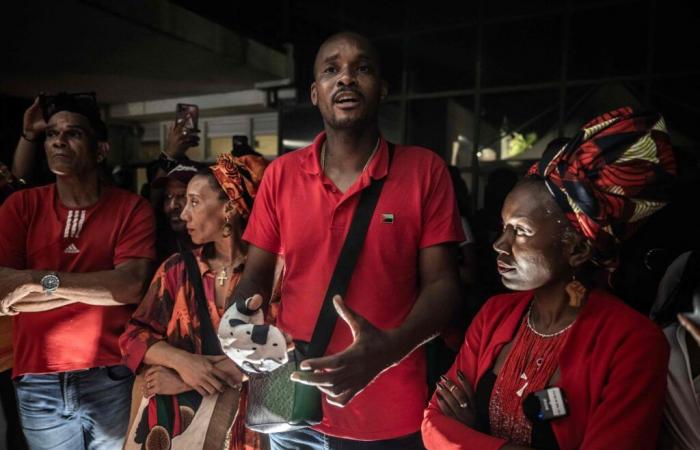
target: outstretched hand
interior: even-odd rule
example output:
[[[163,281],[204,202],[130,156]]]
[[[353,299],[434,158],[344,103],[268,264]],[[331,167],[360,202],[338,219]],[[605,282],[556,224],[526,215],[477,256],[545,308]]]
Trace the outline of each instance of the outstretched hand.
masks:
[[[364,318],[347,307],[341,297],[337,295],[333,299],[334,305],[341,319],[350,327],[353,337],[353,343],[346,349],[334,355],[305,360],[300,365],[301,371],[294,372],[291,376],[292,381],[314,386],[326,394],[327,403],[341,407],[346,405],[381,373],[400,359],[395,354],[393,342],[389,333],[376,327]]]

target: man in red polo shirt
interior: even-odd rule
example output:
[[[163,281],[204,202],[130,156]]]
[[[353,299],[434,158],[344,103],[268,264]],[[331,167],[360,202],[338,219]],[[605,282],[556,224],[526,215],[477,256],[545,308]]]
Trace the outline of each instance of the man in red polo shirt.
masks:
[[[77,95],[58,95],[46,108],[47,123],[42,124],[49,167],[56,176],[56,183],[13,193],[0,208],[0,314],[13,315],[13,373],[22,428],[31,449],[121,449],[128,424],[133,376],[128,368],[122,365],[118,339],[133,311],[131,304],[139,303],[148,280],[150,265],[155,256],[153,212],[145,200],[134,194],[100,183],[97,166],[107,155],[106,129],[94,98]],[[33,141],[38,137],[25,131],[21,139]]]
[[[270,165],[261,184],[244,238],[251,244],[245,272],[233,299],[243,299],[259,294],[268,299],[277,254],[284,256],[285,268],[277,326],[295,340],[310,341],[326,290],[361,194],[373,179],[387,178],[344,300],[337,296],[333,301],[342,320],[337,323],[325,357],[305,361],[301,367],[309,370],[293,374],[293,380],[319,387],[323,394],[323,422],[314,428],[270,435],[273,450],[339,448],[423,449],[419,431],[427,395],[425,358],[421,345],[435,335],[448,321],[458,298],[458,274],[454,245],[464,239],[447,165],[434,153],[420,147],[396,146],[391,162],[386,140],[379,133],[377,115],[379,103],[388,91],[380,73],[379,58],[375,48],[362,36],[345,32],[327,39],[321,47],[315,60],[311,99],[321,113],[325,129],[309,147],[282,156]]]

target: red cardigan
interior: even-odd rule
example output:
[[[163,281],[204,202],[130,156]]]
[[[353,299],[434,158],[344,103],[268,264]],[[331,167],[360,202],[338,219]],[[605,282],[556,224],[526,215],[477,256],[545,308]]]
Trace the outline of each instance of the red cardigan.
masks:
[[[601,290],[593,290],[571,330],[567,342],[562,350],[559,364],[561,376],[557,384],[568,398],[569,416],[551,422],[560,450],[627,450],[655,449],[662,416],[669,352],[667,343],[662,333],[651,321],[622,303],[619,299]],[[532,297],[532,292],[518,292],[493,297],[483,307],[467,331],[465,341],[455,362],[447,374],[453,382],[457,382],[456,369],[461,370],[474,387],[485,372],[491,368],[502,347],[512,339]],[[422,430],[424,443],[428,449],[465,449],[496,450],[507,444],[505,440],[481,433],[441,414],[435,395],[425,412]]]

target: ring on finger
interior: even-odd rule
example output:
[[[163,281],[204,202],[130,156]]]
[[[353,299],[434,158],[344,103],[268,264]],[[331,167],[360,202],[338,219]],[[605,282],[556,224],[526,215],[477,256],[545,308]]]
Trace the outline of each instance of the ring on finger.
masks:
[[[460,408],[464,409],[468,408],[469,405],[468,402],[463,402],[459,404]]]
[[[450,393],[454,393],[454,392],[457,387],[458,386],[454,384],[450,386],[449,391]]]

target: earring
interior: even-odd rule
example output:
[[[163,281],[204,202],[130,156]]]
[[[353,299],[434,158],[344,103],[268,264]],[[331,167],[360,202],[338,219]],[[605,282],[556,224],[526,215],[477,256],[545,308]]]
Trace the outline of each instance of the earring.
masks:
[[[232,235],[233,227],[229,221],[228,217],[227,217],[223,226],[223,230],[222,235],[226,238],[231,236]]]
[[[569,297],[569,305],[575,308],[579,308],[587,292],[585,287],[580,281],[576,280],[575,274],[572,274],[572,280],[566,285],[565,289]]]

